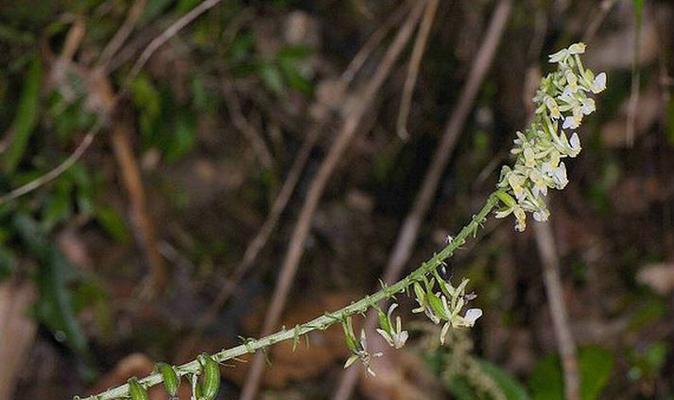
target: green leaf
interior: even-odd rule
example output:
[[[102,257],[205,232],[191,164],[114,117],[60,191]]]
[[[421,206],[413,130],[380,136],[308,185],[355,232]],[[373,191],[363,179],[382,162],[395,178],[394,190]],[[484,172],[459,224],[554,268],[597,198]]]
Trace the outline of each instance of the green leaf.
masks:
[[[478,398],[474,390],[468,382],[465,377],[461,376],[455,376],[448,382],[446,382],[445,386],[452,396],[454,398],[457,400],[474,400]]]
[[[277,94],[283,93],[285,87],[281,73],[279,69],[276,65],[268,63],[263,63],[258,67],[258,72],[264,84],[272,91]]]
[[[187,153],[194,147],[196,134],[196,125],[192,114],[182,111],[177,114],[173,134],[170,141],[166,145],[165,152],[166,160],[169,162],[175,162]]]
[[[33,255],[38,259],[40,265],[39,270],[35,277],[39,293],[39,298],[36,305],[36,316],[54,335],[56,339],[65,343],[78,354],[86,356],[88,352],[87,341],[76,318],[69,286],[72,280],[77,276],[77,272],[58,249],[48,241],[47,237],[34,220],[25,214],[18,214],[14,219],[14,224],[22,241]]]
[[[585,400],[598,399],[601,392],[608,382],[613,368],[614,360],[613,354],[607,350],[597,346],[589,346],[581,349],[579,353],[579,365],[581,381],[581,399]]]
[[[32,61],[26,76],[15,118],[10,129],[14,132],[10,144],[5,153],[3,161],[3,167],[8,174],[13,173],[23,156],[27,146],[30,137],[38,121],[38,112],[40,89],[42,77],[42,65],[40,59],[36,56]]]
[[[635,16],[637,20],[637,21],[641,21],[643,13],[644,0],[633,0],[633,5],[635,12]]]
[[[130,236],[123,218],[121,216],[114,208],[107,206],[97,206],[95,210],[95,216],[97,221],[106,232],[106,233],[119,242],[124,243],[128,243],[130,239]]]
[[[578,355],[579,371],[581,383],[581,400],[591,400],[599,398],[601,392],[608,382],[613,368],[614,357],[611,352],[598,346],[590,346],[579,349]],[[550,400],[558,399],[563,400],[564,394],[564,387],[559,355],[551,355],[539,361],[530,378],[529,385],[533,395],[533,399]]]
[[[527,400],[530,398],[524,386],[520,383],[506,371],[486,360],[479,360],[479,364],[483,371],[493,379],[499,386],[508,400]]]
[[[0,248],[0,281],[4,280],[12,274],[16,270],[16,266],[17,262],[16,256],[12,250],[2,245]]]
[[[145,75],[141,74],[131,83],[132,102],[139,111],[139,123],[142,137],[146,143],[153,135],[157,121],[161,113],[161,96],[159,92],[155,87],[152,81]]]

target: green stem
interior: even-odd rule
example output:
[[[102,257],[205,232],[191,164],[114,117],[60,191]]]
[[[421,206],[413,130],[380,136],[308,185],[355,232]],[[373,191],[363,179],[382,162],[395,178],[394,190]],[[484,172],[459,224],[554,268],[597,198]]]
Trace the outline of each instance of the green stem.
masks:
[[[248,341],[242,345],[221,351],[212,355],[213,359],[220,363],[267,347],[279,342],[296,338],[315,330],[323,330],[351,315],[361,314],[376,305],[379,301],[393,297],[395,294],[403,292],[411,285],[439,267],[445,260],[452,256],[455,250],[465,243],[469,236],[474,235],[491,210],[499,203],[497,192],[493,192],[487,199],[480,211],[472,218],[471,222],[464,226],[454,239],[440,251],[403,279],[392,285],[383,288],[377,292],[334,312],[326,314],[292,329],[285,329],[260,339]],[[109,400],[128,397],[129,393],[128,384],[124,384],[97,395],[86,397],[81,400]],[[179,376],[198,374],[202,368],[196,359],[185,364],[176,367],[176,371]],[[146,388],[154,386],[162,382],[162,375],[157,372],[138,381]]]

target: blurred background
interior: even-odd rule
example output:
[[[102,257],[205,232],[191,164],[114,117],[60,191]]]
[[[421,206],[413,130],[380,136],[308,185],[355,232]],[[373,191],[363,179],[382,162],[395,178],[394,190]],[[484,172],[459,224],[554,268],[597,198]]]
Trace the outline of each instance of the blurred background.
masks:
[[[155,361],[183,363],[199,354],[238,345],[245,338],[301,323],[354,301],[379,287],[379,280],[396,281],[433,254],[472,217],[494,187],[517,130],[523,130],[533,110],[530,102],[540,77],[551,70],[547,55],[580,40],[587,42],[586,65],[608,74],[608,87],[580,131],[584,152],[568,164],[570,185],[550,196],[551,220],[516,234],[511,220],[488,220],[481,232],[450,260],[447,273],[455,283],[466,277],[484,315],[473,329],[451,331],[448,346],[437,345],[438,328],[410,312],[413,302],[401,297],[399,312],[411,336],[405,349],[388,352],[373,365],[379,375],[367,378],[359,365],[343,370],[348,353],[339,327],[308,336],[308,345],[279,344],[265,353],[270,364],[251,375],[252,359],[233,361],[222,368],[222,398],[297,399],[353,398],[358,399],[674,399],[674,102],[672,92],[674,3],[664,0],[295,1],[177,0],[0,0],[0,399],[60,399],[95,393],[151,372]],[[185,381],[180,398],[190,398]],[[151,398],[166,398],[160,389]]]

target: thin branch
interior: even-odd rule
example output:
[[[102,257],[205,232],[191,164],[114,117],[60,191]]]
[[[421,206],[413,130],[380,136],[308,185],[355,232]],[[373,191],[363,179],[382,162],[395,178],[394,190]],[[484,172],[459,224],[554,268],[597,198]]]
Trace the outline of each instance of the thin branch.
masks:
[[[556,335],[564,373],[565,391],[565,399],[570,400],[580,400],[580,384],[576,348],[568,322],[567,310],[564,304],[562,286],[559,270],[559,263],[551,227],[551,222],[534,224],[534,230],[539,253],[543,266],[543,276],[553,322],[553,327]]]
[[[112,58],[122,46],[135,27],[138,20],[142,14],[146,4],[146,0],[137,0],[131,7],[123,24],[106,46],[102,52],[98,60],[98,65],[105,69],[106,69]]]
[[[158,49],[175,35],[182,29],[208,10],[219,4],[223,0],[205,0],[171,25],[158,36],[150,42],[141,54],[136,62],[133,66],[126,80],[127,84],[135,78],[142,68],[153,54]]]
[[[212,358],[219,363],[234,359],[243,355],[256,352],[279,342],[294,339],[316,330],[323,330],[349,316],[363,313],[371,307],[381,301],[403,292],[412,284],[421,280],[430,273],[435,270],[472,236],[485,220],[490,212],[495,208],[499,201],[496,193],[492,193],[488,198],[478,213],[460,230],[455,239],[405,278],[337,311],[316,318],[293,329],[284,329],[262,338],[246,340],[244,344],[212,354]],[[128,397],[129,393],[128,383],[105,391],[101,393],[84,398],[80,400],[110,400]],[[177,374],[181,377],[201,372],[201,367],[197,359],[176,367]],[[162,374],[154,373],[140,380],[140,384],[147,388],[158,385],[162,382]]]
[[[392,28],[402,22],[404,18],[409,12],[410,1],[406,1],[403,5],[399,7],[396,11],[387,18],[382,25],[378,27],[376,31],[371,35],[353,58],[341,76],[340,79],[347,85],[353,80],[355,76],[367,59],[378,46]]]
[[[134,155],[131,140],[133,129],[132,123],[125,115],[116,120],[111,137],[113,151],[121,173],[122,182],[128,192],[131,218],[136,232],[136,236],[144,249],[150,269],[150,280],[144,294],[148,297],[154,297],[162,292],[166,284],[167,279],[164,261],[160,254],[153,222],[148,211],[145,191],[139,166]]]
[[[85,136],[73,153],[60,164],[45,174],[30,182],[0,197],[0,206],[19,197],[33,191],[57,178],[79,160],[89,147],[98,133],[102,128],[103,124],[102,119],[99,119],[91,130]]]
[[[247,121],[242,112],[238,96],[235,90],[229,82],[223,82],[222,87],[225,103],[229,112],[232,121],[234,125],[246,138],[249,141],[254,152],[261,163],[266,169],[270,169],[274,166],[274,161],[270,151],[267,146],[264,140],[255,128]]]
[[[509,18],[512,6],[511,0],[501,0],[493,14],[487,31],[470,70],[470,74],[460,96],[458,104],[448,120],[443,136],[423,181],[422,186],[416,198],[412,209],[406,217],[400,230],[384,273],[383,282],[389,283],[398,279],[402,272],[404,265],[408,262],[417,239],[420,227],[431,206],[433,197],[437,190],[442,174],[448,163],[456,143],[471,110],[478,91],[481,86],[487,71],[491,65]],[[344,373],[333,398],[337,400],[350,399],[358,375],[356,370],[349,370]],[[372,331],[376,323],[376,313],[369,313],[365,328]]]
[[[403,139],[409,139],[409,134],[407,127],[413,92],[417,79],[421,62],[425,51],[430,32],[436,13],[438,6],[438,0],[429,0],[419,29],[410,60],[407,76],[405,81],[398,115],[397,126],[397,133]]]
[[[343,124],[329,152],[311,183],[306,198],[299,215],[298,220],[290,240],[289,248],[283,263],[273,295],[263,324],[262,335],[270,334],[277,324],[283,311],[292,282],[295,276],[314,214],[324,190],[331,176],[353,138],[361,121],[373,100],[410,38],[423,10],[424,2],[418,2],[405,22],[401,27],[394,40],[387,50],[377,70],[362,92],[353,101],[353,107],[350,115],[346,116]],[[254,359],[240,398],[244,400],[252,400],[255,396],[264,368],[264,358],[263,354],[258,354]]]

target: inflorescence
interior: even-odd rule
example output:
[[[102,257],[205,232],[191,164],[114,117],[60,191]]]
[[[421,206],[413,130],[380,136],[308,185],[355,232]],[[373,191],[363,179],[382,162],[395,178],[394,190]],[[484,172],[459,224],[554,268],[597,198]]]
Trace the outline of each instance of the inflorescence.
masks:
[[[575,158],[580,152],[581,146],[579,136],[574,130],[580,126],[584,117],[595,111],[595,101],[588,95],[601,93],[606,87],[606,74],[602,72],[595,76],[591,70],[584,67],[580,58],[586,47],[584,43],[576,43],[548,57],[549,61],[557,64],[557,70],[543,78],[533,101],[536,106],[534,118],[526,133],[518,132],[511,153],[515,155],[516,159],[513,167],[503,166],[497,187],[502,190],[498,193],[504,207],[496,212],[496,217],[501,219],[513,213],[516,220],[515,229],[520,232],[526,229],[526,212],[532,213],[536,221],[546,221],[550,214],[544,201],[549,189],[563,189],[568,182],[565,163],[560,160],[567,157]],[[572,132],[569,138],[566,132]]]

